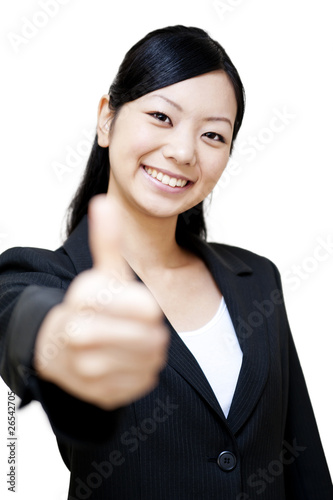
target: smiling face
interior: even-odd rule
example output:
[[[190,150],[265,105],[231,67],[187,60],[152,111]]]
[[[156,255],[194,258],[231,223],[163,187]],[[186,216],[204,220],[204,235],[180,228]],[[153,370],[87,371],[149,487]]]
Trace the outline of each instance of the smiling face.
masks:
[[[108,193],[119,200],[127,209],[136,210],[154,217],[175,217],[202,201],[214,188],[227,164],[229,157],[237,105],[233,87],[224,71],[218,70],[159,89],[123,105],[116,117],[109,133],[104,123],[110,124],[110,112],[106,96],[100,100],[99,113],[98,140],[100,146],[105,147],[109,146],[109,156],[111,169]]]

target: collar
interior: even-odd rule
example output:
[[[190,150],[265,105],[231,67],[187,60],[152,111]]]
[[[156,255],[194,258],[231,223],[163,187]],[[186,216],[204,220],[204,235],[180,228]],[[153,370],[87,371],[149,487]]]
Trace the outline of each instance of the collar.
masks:
[[[186,241],[185,247],[193,251],[203,259],[214,276],[218,268],[222,267],[226,270],[236,275],[252,274],[252,268],[233,252],[233,247],[227,245],[207,242],[192,234]],[[81,272],[92,267],[92,259],[89,247],[88,228],[88,217],[86,214],[65,242],[63,246],[72,261],[77,273]]]
[[[89,247],[88,228],[88,218],[87,213],[81,220],[77,226],[64,243],[63,246],[66,252],[70,258],[72,262],[77,273],[78,274],[92,267],[92,259]]]

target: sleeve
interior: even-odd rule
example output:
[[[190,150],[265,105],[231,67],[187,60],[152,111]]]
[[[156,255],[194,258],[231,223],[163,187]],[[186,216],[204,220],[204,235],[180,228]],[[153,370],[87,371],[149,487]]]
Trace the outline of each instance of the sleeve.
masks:
[[[284,310],[283,315],[285,323],[284,330],[288,332],[286,344],[286,364],[287,368],[286,379],[287,394],[286,399],[287,403],[283,446],[287,453],[284,457],[286,500],[333,500],[333,489],[329,471],[316,422],[314,413],[299,359],[297,353],[288,322],[283,300],[282,306]],[[274,264],[275,272],[279,288],[282,295],[282,287],[280,275]]]
[[[97,433],[104,441],[113,432],[121,410],[106,411],[72,396],[55,385],[39,378],[33,367],[34,344],[41,324],[50,309],[61,302],[70,283],[76,274],[73,265],[63,252],[34,249],[16,248],[5,251],[0,257],[0,374],[4,381],[21,399],[20,408],[25,407],[32,399],[40,402],[48,417],[52,428],[56,436],[60,441],[79,445],[96,444],[95,425],[98,421],[98,427],[105,431]],[[63,347],[55,344],[45,356],[55,355],[55,350]]]

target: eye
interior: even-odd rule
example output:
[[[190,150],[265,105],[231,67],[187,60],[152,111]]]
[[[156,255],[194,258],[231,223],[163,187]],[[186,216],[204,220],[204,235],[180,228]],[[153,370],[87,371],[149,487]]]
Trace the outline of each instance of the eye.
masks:
[[[218,141],[224,143],[225,143],[225,140],[223,136],[219,134],[212,132],[208,132],[203,135],[207,136],[210,139],[217,142]]]
[[[164,123],[168,123],[168,120],[171,125],[172,123],[169,117],[163,113],[159,112],[155,112],[153,113],[149,113],[149,115],[154,117],[156,120],[164,122]]]

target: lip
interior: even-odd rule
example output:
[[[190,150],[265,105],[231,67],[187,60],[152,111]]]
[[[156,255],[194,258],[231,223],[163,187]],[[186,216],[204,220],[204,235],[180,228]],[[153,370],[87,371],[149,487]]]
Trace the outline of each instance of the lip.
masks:
[[[175,174],[162,169],[149,166],[145,164],[141,164],[140,169],[146,178],[148,180],[152,183],[160,190],[169,193],[177,194],[185,191],[190,188],[193,184],[193,182],[183,176],[176,176]],[[174,177],[185,180],[188,182],[184,187],[172,187],[161,182],[154,178],[146,172],[144,167],[151,168],[159,171],[171,177]]]

